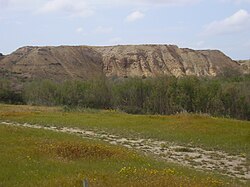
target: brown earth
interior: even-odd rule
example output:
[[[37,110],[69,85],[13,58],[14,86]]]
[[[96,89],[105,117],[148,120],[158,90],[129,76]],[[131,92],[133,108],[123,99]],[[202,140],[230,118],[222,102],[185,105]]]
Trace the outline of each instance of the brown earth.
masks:
[[[246,72],[239,62],[234,61],[223,53],[217,50],[195,50],[183,48],[179,48],[173,45],[128,45],[124,46],[110,46],[104,47],[82,46],[70,46],[48,47],[24,47],[20,48],[11,54],[4,56],[0,55],[0,77],[13,77],[24,80],[43,79],[50,79],[58,81],[69,79],[73,79],[84,80],[99,76],[116,77],[153,77],[165,75],[178,77],[187,75],[202,76],[211,76],[224,75],[234,73],[242,73]]]
[[[242,66],[244,73],[249,74],[250,74],[250,60],[241,60],[237,62]]]

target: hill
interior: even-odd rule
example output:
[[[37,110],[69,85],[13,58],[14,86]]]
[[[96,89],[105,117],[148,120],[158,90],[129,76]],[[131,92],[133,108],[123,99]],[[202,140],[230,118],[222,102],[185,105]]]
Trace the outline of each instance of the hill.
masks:
[[[23,47],[8,55],[4,56],[0,55],[0,73],[1,77],[5,77],[18,78],[23,80],[42,79],[46,78],[57,81],[61,81],[67,79],[71,79],[84,80],[99,76],[114,77],[154,77],[163,75],[179,77],[188,75],[201,76],[211,76],[224,75],[234,73],[243,73],[244,71],[241,65],[218,50],[195,50],[184,48],[180,48],[173,45],[128,45],[124,46],[108,46],[104,47],[82,46],[70,46],[48,47]]]

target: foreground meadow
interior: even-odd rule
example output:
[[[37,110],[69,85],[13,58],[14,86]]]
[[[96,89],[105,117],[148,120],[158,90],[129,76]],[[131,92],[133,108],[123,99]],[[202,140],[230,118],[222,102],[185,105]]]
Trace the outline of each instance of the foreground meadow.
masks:
[[[93,186],[146,186],[227,186],[248,185],[248,182],[240,182],[238,178],[230,178],[219,175],[220,171],[210,171],[209,174],[202,171],[196,171],[180,164],[172,164],[154,158],[149,155],[146,157],[130,149],[118,146],[112,146],[100,141],[88,140],[72,135],[47,131],[40,129],[29,129],[1,124],[0,128],[1,134],[1,148],[0,152],[1,162],[0,186],[81,186],[83,178],[87,178]],[[160,116],[130,115],[114,111],[88,110],[82,111],[64,112],[62,108],[24,106],[0,105],[0,121],[5,122],[14,122],[34,124],[38,124],[42,126],[49,126],[74,128],[97,131],[105,131],[122,137],[152,139],[177,143],[180,145],[195,146],[209,150],[224,151],[233,155],[237,154],[243,157],[249,158],[250,146],[250,123],[245,121],[232,120],[219,118],[213,118],[208,116],[192,115]],[[247,162],[249,168],[249,159]]]
[[[0,139],[0,169],[0,186],[82,186],[83,180],[86,178],[91,186],[221,186],[228,185],[230,179],[221,178],[214,175],[174,166],[152,160],[127,149],[117,146],[112,146],[96,141],[92,141],[80,138],[75,136],[40,130],[12,127],[1,125],[0,130],[1,134]],[[237,184],[233,182],[230,184]]]
[[[200,115],[184,114],[168,116],[138,115],[132,115],[115,111],[97,110],[92,110],[68,112],[64,112],[62,108],[58,107],[42,107],[19,105],[21,106],[11,105],[0,105],[0,120],[5,121],[7,120],[16,122],[46,125],[50,125],[66,127],[76,127],[95,130],[95,129],[108,131],[115,134],[131,137],[154,138],[160,140],[173,141],[182,144],[190,144],[201,147],[226,151],[234,154],[238,153],[248,155],[250,155],[250,122],[246,121],[234,120],[222,118],[215,118],[208,116]]]

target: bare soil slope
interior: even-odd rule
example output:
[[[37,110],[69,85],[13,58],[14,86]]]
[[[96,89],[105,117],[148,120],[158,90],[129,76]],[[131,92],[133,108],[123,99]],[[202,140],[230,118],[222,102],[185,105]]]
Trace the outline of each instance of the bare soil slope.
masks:
[[[240,73],[244,72],[243,68],[238,62],[234,61],[221,52],[216,50],[196,50],[179,48],[172,45],[132,45],[128,46],[112,46],[102,47],[80,46],[39,47],[23,47],[9,55],[5,56],[0,56],[0,76],[18,77],[25,80],[40,79],[50,79],[60,81],[67,79],[76,79],[83,80],[98,76],[117,77],[153,77],[163,75],[176,76],[176,77],[188,75],[201,76],[213,76],[235,72]]]
[[[241,66],[242,66],[244,73],[245,73],[249,74],[250,72],[250,60],[241,60],[239,61],[238,61]]]

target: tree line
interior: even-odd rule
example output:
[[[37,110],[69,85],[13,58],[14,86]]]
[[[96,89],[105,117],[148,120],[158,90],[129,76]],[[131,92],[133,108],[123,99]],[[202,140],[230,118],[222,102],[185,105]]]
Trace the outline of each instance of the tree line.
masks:
[[[13,103],[17,101],[32,105],[63,106],[70,108],[74,108],[78,107],[83,108],[110,109],[121,110],[128,113],[137,114],[158,114],[165,115],[185,112],[192,113],[203,113],[215,116],[222,116],[246,120],[250,120],[250,75],[225,78],[208,78],[186,77],[179,78],[171,77],[148,78],[146,79],[136,78],[116,79],[112,80],[103,77],[91,80],[81,81],[66,81],[62,83],[57,83],[49,80],[35,81],[25,84],[22,91],[19,95],[15,95],[7,83],[4,84],[0,82],[0,101],[4,102]],[[13,100],[9,99],[13,96]]]

